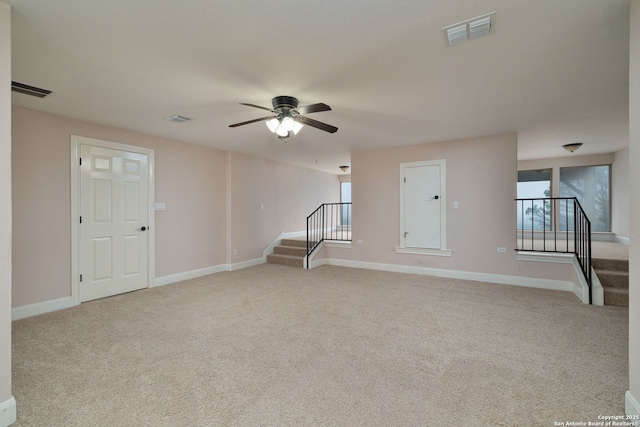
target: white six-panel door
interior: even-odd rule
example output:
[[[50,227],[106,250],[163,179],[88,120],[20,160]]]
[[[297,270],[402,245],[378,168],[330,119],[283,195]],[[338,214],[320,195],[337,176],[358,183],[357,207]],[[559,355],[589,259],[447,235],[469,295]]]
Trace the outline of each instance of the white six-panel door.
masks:
[[[149,157],[144,154],[81,144],[79,148],[81,161],[80,186],[80,206],[79,267],[80,271],[79,300],[83,302],[140,289],[149,286],[148,270],[149,256]]]

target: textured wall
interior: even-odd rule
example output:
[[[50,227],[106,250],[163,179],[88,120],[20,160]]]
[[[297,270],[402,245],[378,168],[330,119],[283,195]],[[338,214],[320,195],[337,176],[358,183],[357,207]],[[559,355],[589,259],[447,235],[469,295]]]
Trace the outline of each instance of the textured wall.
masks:
[[[630,202],[630,218],[635,218],[630,223],[630,275],[629,328],[630,392],[636,402],[640,402],[640,265],[640,215],[640,168],[636,166],[640,164],[640,112],[640,0],[631,0],[630,59],[630,151],[630,164],[635,166],[630,168],[630,186],[629,190]],[[635,410],[640,412],[640,406]]]
[[[0,406],[11,398],[11,251],[11,104],[10,82],[11,78],[11,33],[10,29],[11,17],[11,10],[7,3],[0,3]],[[0,413],[0,424],[3,418]]]
[[[340,186],[338,176],[236,153],[230,153],[230,228],[231,232],[230,263],[236,263],[262,257],[264,249],[283,232],[295,232],[306,230],[306,217],[314,211],[321,203],[340,202]],[[233,249],[238,249],[238,255],[233,256]]]
[[[156,212],[156,278],[164,276],[262,257],[263,250],[281,233],[306,229],[305,219],[320,203],[340,201],[338,176],[272,161],[103,126],[19,107],[13,107],[13,160],[14,204],[13,265],[14,277],[13,308],[70,296],[71,229],[70,220],[70,134],[155,149],[155,201],[166,203],[166,210]],[[238,256],[233,255],[232,249],[238,249]]]
[[[226,153],[218,150],[131,132],[22,108],[13,107],[13,199],[14,203],[13,264],[14,277],[13,307],[70,296],[71,229],[70,218],[70,135],[75,135],[155,149],[155,201],[166,203],[166,211],[156,212],[156,277],[225,264],[226,219]]]
[[[629,234],[629,147],[614,153],[614,160],[612,168],[611,181],[612,186],[611,203],[611,231],[620,237],[628,238]]]
[[[574,277],[573,268],[565,264],[553,264],[542,267],[540,263],[517,261],[513,252],[516,242],[516,211],[517,139],[515,134],[425,144],[398,148],[352,152],[353,245],[351,249],[326,248],[325,255],[329,258],[397,265],[421,267],[572,281]],[[447,233],[447,249],[454,250],[451,257],[397,254],[393,248],[400,244],[399,189],[399,163],[433,160],[446,159]],[[507,247],[507,253],[498,253],[497,247]],[[453,209],[453,201],[458,201],[459,208]]]

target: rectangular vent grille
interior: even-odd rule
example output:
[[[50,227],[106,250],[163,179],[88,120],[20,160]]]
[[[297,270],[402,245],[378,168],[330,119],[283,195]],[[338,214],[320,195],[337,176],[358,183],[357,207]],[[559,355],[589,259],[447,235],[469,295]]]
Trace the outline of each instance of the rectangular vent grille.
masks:
[[[495,19],[496,11],[452,25],[442,28],[446,45],[451,46],[465,42],[469,40],[492,34],[494,32],[495,24]]]
[[[11,90],[13,91],[40,98],[44,98],[52,93],[52,91],[36,87],[13,81],[11,83]]]

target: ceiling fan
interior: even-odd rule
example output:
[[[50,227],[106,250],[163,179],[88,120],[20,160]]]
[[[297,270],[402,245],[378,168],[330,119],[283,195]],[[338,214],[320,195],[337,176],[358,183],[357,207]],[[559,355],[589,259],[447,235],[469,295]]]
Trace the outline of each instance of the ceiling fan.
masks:
[[[309,118],[302,115],[318,112],[330,111],[331,107],[323,103],[319,103],[300,107],[298,107],[298,101],[295,97],[287,96],[277,96],[272,99],[273,108],[269,108],[249,103],[241,103],[241,105],[257,108],[269,111],[275,115],[265,117],[229,125],[229,127],[236,127],[257,122],[264,121],[271,132],[277,134],[279,139],[284,139],[289,137],[292,133],[297,134],[302,127],[306,125],[331,133],[335,133],[339,128]]]

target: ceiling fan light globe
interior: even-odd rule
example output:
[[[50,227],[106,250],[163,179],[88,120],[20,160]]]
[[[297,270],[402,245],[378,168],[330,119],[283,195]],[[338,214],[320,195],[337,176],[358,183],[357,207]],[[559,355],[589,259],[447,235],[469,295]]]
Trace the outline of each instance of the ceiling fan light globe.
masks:
[[[276,130],[276,134],[281,137],[287,137],[289,133],[289,131],[285,129],[281,124]]]
[[[297,121],[294,121],[294,125],[293,129],[294,135],[298,135],[296,134],[302,129],[303,125],[303,124]]]
[[[275,133],[280,123],[276,117],[273,118],[266,121],[266,124],[269,130],[273,133]]]
[[[283,128],[288,132],[293,130],[295,125],[295,122],[292,117],[288,116],[287,116],[282,119],[281,126]]]

